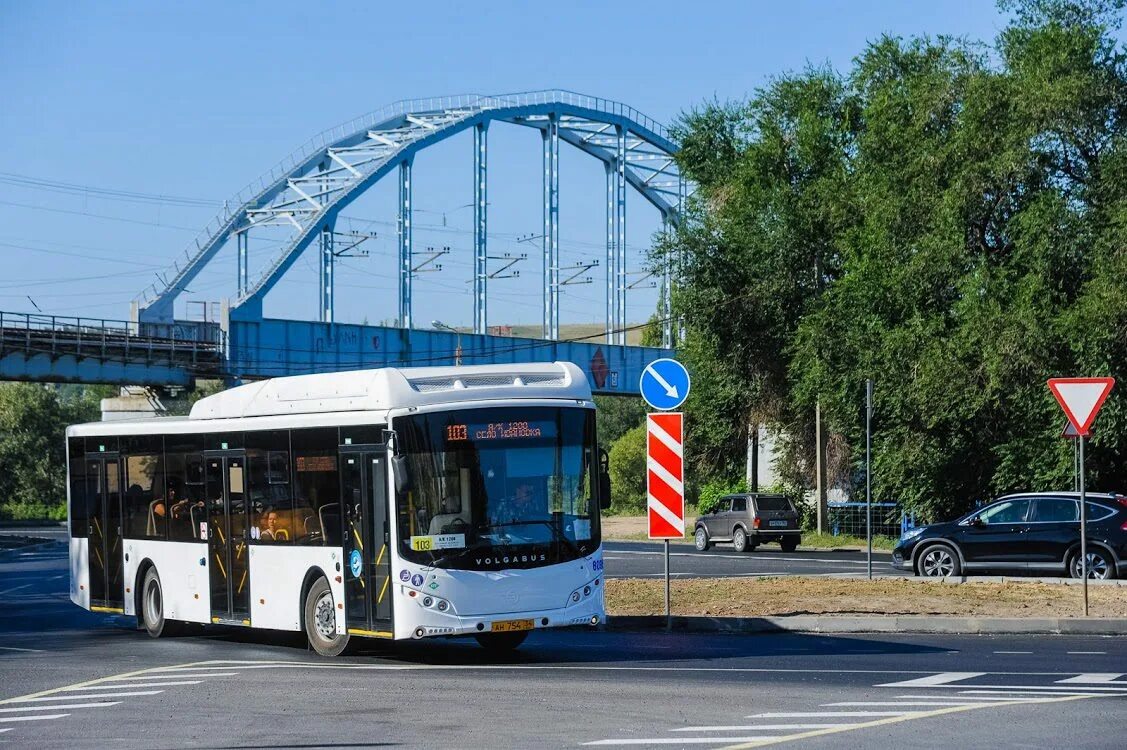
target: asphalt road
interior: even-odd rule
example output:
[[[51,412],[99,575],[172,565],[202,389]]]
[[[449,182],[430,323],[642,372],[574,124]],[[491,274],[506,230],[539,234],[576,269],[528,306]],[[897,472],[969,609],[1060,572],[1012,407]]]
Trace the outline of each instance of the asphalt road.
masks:
[[[795,552],[785,553],[776,545],[759,546],[754,552],[737,553],[729,546],[716,546],[705,552],[699,552],[690,544],[670,544],[670,576],[676,578],[780,576],[820,576],[841,577],[865,575],[867,571],[866,554],[862,552],[847,550],[817,550],[801,549]],[[605,569],[609,578],[650,577],[664,577],[664,548],[662,543],[634,542],[604,542]],[[890,567],[891,555],[887,552],[873,552],[873,573],[881,575],[907,575]]]
[[[123,619],[95,615],[76,608],[66,598],[65,547],[54,544],[0,560],[0,743],[15,747],[221,748],[312,747],[753,747],[785,743],[797,747],[1064,747],[1122,748],[1127,726],[1127,652],[1123,638],[1075,637],[724,635],[566,631],[536,632],[513,658],[497,662],[470,641],[374,644],[347,658],[320,659],[292,635],[212,628],[194,636],[153,641]]]

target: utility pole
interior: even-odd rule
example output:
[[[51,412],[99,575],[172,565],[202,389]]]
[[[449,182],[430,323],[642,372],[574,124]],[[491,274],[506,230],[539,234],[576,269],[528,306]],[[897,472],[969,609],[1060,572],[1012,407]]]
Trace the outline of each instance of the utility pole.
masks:
[[[826,434],[823,426],[820,399],[817,399],[815,408],[816,472],[817,530],[819,534],[825,534],[829,532],[829,519],[826,480]]]

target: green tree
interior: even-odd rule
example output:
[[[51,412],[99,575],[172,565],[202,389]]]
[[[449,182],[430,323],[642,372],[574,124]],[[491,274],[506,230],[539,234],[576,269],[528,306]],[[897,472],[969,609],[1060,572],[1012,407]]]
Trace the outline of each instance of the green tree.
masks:
[[[96,420],[99,415],[100,390],[78,391],[69,388],[64,396],[57,387],[23,383],[1,383],[0,388],[0,464],[4,469],[0,474],[0,517],[15,518],[65,518],[65,476],[67,459],[64,436],[66,427],[71,424]]]
[[[642,424],[629,430],[614,443],[609,452],[609,469],[612,486],[612,512],[638,512],[646,507],[646,425]]]
[[[681,353],[693,369],[686,452],[699,475],[734,480],[741,472],[748,423],[764,420],[784,434],[784,481],[810,486],[813,403],[821,400],[845,476],[855,476],[863,442],[863,382],[876,380],[874,491],[928,517],[950,516],[987,496],[1009,490],[1068,486],[1070,479],[1069,446],[1057,438],[1063,419],[1043,383],[1048,376],[1074,373],[1123,375],[1127,358],[1127,265],[1121,240],[1127,220],[1127,61],[1110,30],[1117,26],[1122,1],[1027,0],[1002,4],[1015,18],[998,36],[993,59],[984,45],[946,38],[879,38],[862,51],[846,74],[819,67],[779,77],[744,104],[709,104],[684,116],[678,127],[681,169],[700,186],[680,228],[657,252],[685,258],[673,304],[688,326]],[[1127,484],[1127,410],[1115,396],[1102,413],[1090,454],[1092,486],[1114,489]]]
[[[630,430],[645,423],[646,405],[640,397],[611,396],[595,396],[596,406],[597,434],[600,445],[607,449]]]

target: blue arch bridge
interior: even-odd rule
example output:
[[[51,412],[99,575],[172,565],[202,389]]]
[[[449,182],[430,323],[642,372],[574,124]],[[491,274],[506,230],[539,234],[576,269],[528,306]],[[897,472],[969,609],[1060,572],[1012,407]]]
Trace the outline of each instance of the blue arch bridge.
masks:
[[[134,302],[128,321],[110,321],[0,312],[0,379],[185,386],[200,378],[221,378],[228,381],[371,367],[568,360],[584,368],[598,393],[635,394],[645,364],[672,353],[675,336],[670,304],[672,262],[658,269],[663,347],[627,346],[626,194],[632,188],[659,212],[667,227],[678,222],[689,187],[673,159],[678,148],[661,125],[622,103],[562,91],[545,91],[497,96],[470,95],[399,102],[317,135],[229,201],[175,262],[163,287],[153,285]],[[411,290],[423,256],[413,247],[412,164],[419,152],[467,129],[473,133],[473,331],[431,330],[415,325]],[[542,339],[497,336],[488,334],[489,285],[508,261],[488,248],[488,134],[493,122],[539,129],[543,139],[543,221],[540,249],[543,280]],[[559,254],[559,154],[561,142],[603,162],[606,174],[605,335],[600,342],[560,340],[559,299],[569,269],[561,269]],[[335,266],[351,238],[336,231],[337,216],[363,193],[384,178],[398,183],[398,315],[395,327],[342,324],[334,321]],[[217,321],[200,323],[176,318],[178,296],[226,246],[237,255],[237,296],[224,302]],[[263,317],[263,300],[295,262],[312,247],[319,259],[319,321],[282,320]],[[248,254],[251,235],[260,232],[283,238],[276,255],[257,279],[250,276]]]

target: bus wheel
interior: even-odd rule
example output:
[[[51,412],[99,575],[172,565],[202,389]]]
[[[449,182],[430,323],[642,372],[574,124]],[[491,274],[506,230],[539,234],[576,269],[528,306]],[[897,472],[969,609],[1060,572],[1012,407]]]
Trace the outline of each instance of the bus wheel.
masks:
[[[338,656],[348,647],[349,638],[347,634],[337,634],[336,611],[331,590],[326,579],[320,578],[311,587],[306,597],[304,609],[304,624],[310,646],[321,656]]]
[[[528,631],[516,631],[518,632],[496,633],[488,633],[475,635],[476,639],[481,646],[487,650],[494,653],[501,653],[514,651],[524,642],[528,635]]]
[[[146,573],[141,590],[141,618],[144,628],[151,637],[158,638],[164,636],[174,635],[176,631],[176,624],[165,619],[163,608],[163,590],[159,576],[155,567],[151,567]]]

